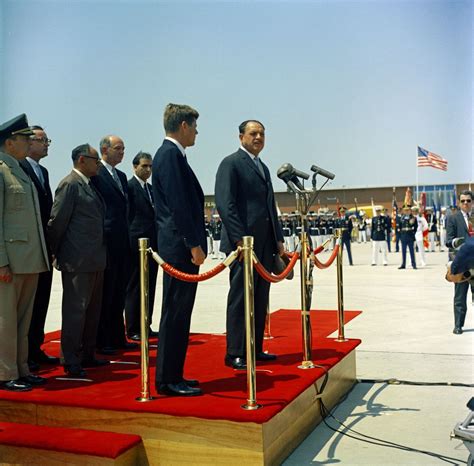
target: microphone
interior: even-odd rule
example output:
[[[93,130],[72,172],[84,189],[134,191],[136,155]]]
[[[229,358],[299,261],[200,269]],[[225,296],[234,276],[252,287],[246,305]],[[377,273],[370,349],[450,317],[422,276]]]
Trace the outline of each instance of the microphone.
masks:
[[[307,175],[294,169],[292,165],[288,163],[284,163],[277,171],[277,176],[281,179],[294,191],[293,186],[290,185],[290,183],[298,188],[298,191],[304,191],[304,187],[299,180],[296,172],[301,173],[308,177],[304,179],[309,179],[309,175]]]
[[[331,180],[332,180],[335,178],[335,174],[334,174],[319,167],[315,165],[313,165],[309,168],[316,174],[319,174]]]

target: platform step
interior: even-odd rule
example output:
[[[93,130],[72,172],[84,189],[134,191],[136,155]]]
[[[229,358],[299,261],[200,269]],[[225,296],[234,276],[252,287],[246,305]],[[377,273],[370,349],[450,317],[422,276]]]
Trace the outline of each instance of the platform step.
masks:
[[[141,437],[137,435],[71,428],[55,427],[9,422],[0,422],[0,465],[46,465],[51,466],[68,464],[73,465],[113,465],[122,466],[142,464],[147,464]]]

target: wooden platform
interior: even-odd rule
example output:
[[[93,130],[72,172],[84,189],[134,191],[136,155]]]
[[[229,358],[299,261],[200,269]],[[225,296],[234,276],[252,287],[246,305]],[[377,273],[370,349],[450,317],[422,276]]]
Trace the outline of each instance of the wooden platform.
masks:
[[[0,400],[0,420],[50,426],[60,426],[136,434],[142,437],[146,454],[137,461],[138,466],[171,464],[216,465],[272,465],[281,463],[321,420],[318,399],[318,391],[323,381],[323,376],[298,396],[281,411],[263,424],[206,419],[152,413],[94,409],[30,403],[11,400]],[[346,393],[350,390],[355,381],[356,373],[356,353],[355,349],[329,370],[329,380],[322,396],[325,405],[330,408]],[[15,464],[30,464],[25,461]]]

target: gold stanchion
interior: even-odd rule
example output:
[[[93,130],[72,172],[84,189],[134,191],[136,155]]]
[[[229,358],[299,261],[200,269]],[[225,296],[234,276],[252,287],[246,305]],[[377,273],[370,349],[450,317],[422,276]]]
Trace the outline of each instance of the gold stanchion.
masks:
[[[254,302],[253,258],[253,237],[246,235],[243,239],[244,280],[244,296],[245,314],[246,336],[246,351],[247,373],[247,403],[240,406],[244,409],[249,410],[255,410],[263,407],[257,403],[256,396],[256,365],[255,342]]]
[[[150,394],[149,367],[149,350],[148,333],[149,325],[148,321],[149,309],[149,299],[148,295],[149,285],[149,269],[148,254],[149,238],[141,238],[138,240],[140,263],[140,306],[141,318],[140,324],[141,346],[141,396],[136,398],[137,401],[144,402],[152,400],[153,398]]]
[[[301,319],[303,346],[303,361],[297,368],[304,369],[309,369],[316,368],[312,360],[312,338],[310,316],[310,310],[308,304],[308,267],[307,269],[309,243],[306,231],[307,231],[307,221],[304,206],[300,205],[303,201],[299,195],[297,198],[300,202],[298,207],[301,214],[301,227],[300,242],[301,250],[300,254],[301,296]]]
[[[273,339],[273,337],[271,334],[271,318],[269,304],[267,306],[267,310],[265,324],[264,335],[264,340]]]
[[[338,336],[336,340],[338,342],[342,342],[347,341],[344,334],[344,310],[343,287],[343,259],[342,236],[342,229],[338,228],[336,231],[336,237],[339,244],[339,249],[338,251],[336,264],[337,266],[337,283],[338,305]]]

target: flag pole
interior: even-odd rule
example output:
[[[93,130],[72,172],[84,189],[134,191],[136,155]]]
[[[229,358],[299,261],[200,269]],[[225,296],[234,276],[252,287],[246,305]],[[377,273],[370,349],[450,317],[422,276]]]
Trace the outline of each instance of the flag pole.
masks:
[[[419,196],[419,175],[418,168],[419,170],[418,163],[418,149],[417,147],[416,165],[416,201],[418,200]]]

